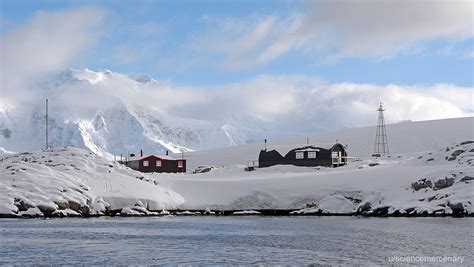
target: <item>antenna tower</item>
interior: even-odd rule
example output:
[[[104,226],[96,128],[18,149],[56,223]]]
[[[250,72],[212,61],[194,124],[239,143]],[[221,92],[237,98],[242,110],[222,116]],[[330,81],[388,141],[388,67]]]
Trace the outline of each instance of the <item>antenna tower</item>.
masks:
[[[45,110],[46,111],[45,118],[45,138],[46,136],[45,140],[46,150],[47,150],[49,145],[48,142],[48,99],[46,99],[46,103]]]
[[[385,154],[389,154],[388,140],[387,137],[385,123],[383,111],[385,111],[382,106],[381,102],[378,111],[378,122],[376,132],[376,137],[375,141],[374,154],[384,155]]]

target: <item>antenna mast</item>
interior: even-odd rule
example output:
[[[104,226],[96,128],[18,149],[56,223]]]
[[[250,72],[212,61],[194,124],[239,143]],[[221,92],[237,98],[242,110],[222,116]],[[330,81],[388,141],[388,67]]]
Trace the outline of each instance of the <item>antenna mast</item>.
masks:
[[[48,141],[48,99],[46,99],[46,107],[45,105],[46,109],[45,122],[46,140],[45,141],[46,148],[47,150],[49,146]]]
[[[378,111],[378,122],[376,132],[376,137],[375,141],[374,154],[384,155],[385,154],[389,154],[388,139],[387,139],[385,123],[383,111],[385,111],[382,106],[381,102]]]

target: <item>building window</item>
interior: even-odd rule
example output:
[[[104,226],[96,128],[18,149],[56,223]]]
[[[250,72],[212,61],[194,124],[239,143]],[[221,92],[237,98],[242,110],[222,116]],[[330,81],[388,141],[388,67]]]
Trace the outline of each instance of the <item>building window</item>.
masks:
[[[296,152],[296,159],[304,159],[304,152]]]
[[[150,161],[147,160],[143,161],[143,165],[144,167],[148,167],[149,166],[149,162]]]
[[[178,161],[178,168],[183,168],[183,161]]]
[[[312,159],[316,158],[316,151],[309,151],[308,154],[308,158],[314,158]]]
[[[337,158],[338,156],[338,152],[337,151],[333,151],[332,154],[332,158]]]
[[[156,162],[156,166],[159,167],[163,166],[162,165],[162,164],[161,160],[157,160]]]

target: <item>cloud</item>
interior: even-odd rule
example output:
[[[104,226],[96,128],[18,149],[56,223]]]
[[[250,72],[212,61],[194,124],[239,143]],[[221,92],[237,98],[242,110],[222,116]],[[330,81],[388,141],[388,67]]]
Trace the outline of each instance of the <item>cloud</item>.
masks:
[[[371,1],[337,1],[308,1],[307,10],[284,16],[251,16],[239,19],[224,18],[210,23],[209,32],[198,35],[197,48],[221,56],[225,66],[235,69],[247,68],[267,63],[283,55],[295,51],[323,61],[335,61],[347,58],[366,58],[385,59],[404,53],[419,53],[427,42],[438,40],[455,43],[471,38],[474,34],[472,25],[473,11],[471,1],[451,1],[437,0],[428,2],[404,0],[398,1],[389,0]]]
[[[390,84],[383,86],[368,84],[344,83],[326,83],[316,77],[301,75],[282,76],[262,75],[239,83],[225,84],[211,87],[177,86],[166,82],[138,83],[121,74],[106,73],[103,80],[96,83],[75,83],[57,88],[55,94],[60,95],[65,106],[72,106],[80,97],[84,106],[93,113],[99,108],[106,106],[109,99],[117,99],[131,106],[141,106],[174,116],[183,118],[224,122],[232,118],[254,118],[263,123],[260,127],[274,127],[278,131],[292,131],[296,132],[324,130],[371,125],[375,123],[376,111],[380,101],[385,105],[387,122],[392,123],[405,120],[427,120],[470,116],[474,115],[472,104],[474,89],[469,87],[462,87],[446,84],[438,84],[427,86],[415,85],[411,86]],[[78,71],[74,76],[81,75],[82,71]]]
[[[137,82],[124,75],[108,71],[71,70],[62,76],[50,86],[29,89],[27,98],[49,95],[52,108],[56,113],[54,117],[60,117],[65,120],[92,119],[98,111],[116,107],[123,104],[136,110],[146,110],[155,114],[159,118],[163,116],[177,122],[187,119],[208,121],[254,132],[264,130],[278,136],[374,125],[376,121],[379,102],[383,102],[386,112],[386,122],[391,123],[407,120],[426,120],[474,116],[472,104],[474,88],[443,84],[412,86],[391,84],[382,86],[370,84],[342,83],[326,83],[317,77],[302,75],[260,75],[246,81],[209,87],[195,86],[177,86],[168,82],[159,81],[148,83]],[[36,101],[36,106],[42,107],[44,101]]]
[[[40,76],[61,70],[68,66],[74,60],[80,60],[86,49],[94,45],[101,33],[101,27],[105,14],[104,10],[94,7],[80,7],[80,8],[49,12],[40,11],[35,13],[26,23],[19,27],[10,29],[0,36],[1,74],[2,94],[6,97],[12,93],[15,98],[24,87],[28,86]]]
[[[323,1],[315,2],[313,11],[307,18],[309,25],[317,25],[321,28],[334,31],[335,39],[332,44],[338,48],[333,57],[337,58],[352,57],[387,57],[395,55],[425,41],[436,39],[447,39],[453,41],[459,41],[473,36],[472,19],[473,15],[472,2],[468,1],[449,1],[437,0],[428,2],[404,0],[398,1],[385,0],[381,1],[337,1],[333,2]],[[321,35],[321,31],[307,30],[308,34]]]

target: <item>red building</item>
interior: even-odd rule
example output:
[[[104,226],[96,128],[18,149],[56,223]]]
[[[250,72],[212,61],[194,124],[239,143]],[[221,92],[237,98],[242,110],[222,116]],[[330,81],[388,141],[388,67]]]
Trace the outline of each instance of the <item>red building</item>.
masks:
[[[145,155],[143,156],[138,156],[132,157],[122,163],[131,168],[138,171],[147,173],[151,172],[166,173],[171,173],[186,172],[186,159],[175,159],[171,157],[167,156],[155,155]]]

